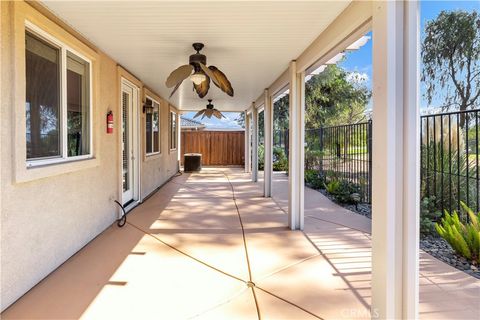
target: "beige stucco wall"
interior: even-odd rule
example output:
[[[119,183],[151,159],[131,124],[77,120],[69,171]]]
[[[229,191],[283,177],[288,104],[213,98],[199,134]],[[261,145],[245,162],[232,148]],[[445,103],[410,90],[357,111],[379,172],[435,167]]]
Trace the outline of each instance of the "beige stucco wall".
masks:
[[[122,73],[116,62],[89,44],[85,45],[68,32],[65,27],[54,23],[24,2],[13,3],[1,2],[1,47],[0,150],[1,272],[1,311],[7,307],[114,222],[119,212],[112,201],[121,195],[120,142],[120,77]],[[25,135],[20,134],[24,125],[25,104],[24,37],[23,20],[27,18],[60,40],[93,59],[93,111],[94,159],[54,165],[43,168],[26,169],[25,154]],[[168,150],[168,102],[157,96],[161,102],[161,155],[151,159],[143,157],[140,163],[140,196],[145,196],[162,184],[178,170],[177,154]],[[106,134],[105,116],[109,109],[115,114],[115,134]],[[141,134],[140,154],[144,154],[144,135]],[[144,115],[140,114],[141,132],[144,127]],[[140,81],[140,96],[143,102],[143,85]]]

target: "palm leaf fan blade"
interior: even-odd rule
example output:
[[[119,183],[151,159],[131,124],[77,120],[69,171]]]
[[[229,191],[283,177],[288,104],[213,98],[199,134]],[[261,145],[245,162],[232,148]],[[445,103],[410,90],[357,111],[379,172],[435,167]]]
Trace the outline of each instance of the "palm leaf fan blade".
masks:
[[[219,111],[215,109],[213,110],[213,114],[216,118],[221,119],[224,117],[222,113]]]
[[[196,118],[203,114],[205,111],[205,109],[203,109],[199,111],[194,115],[194,118]],[[202,118],[203,120],[203,117]]]
[[[211,117],[213,113],[213,109],[206,109],[205,111],[205,115],[209,118],[211,118]]]
[[[214,66],[207,67],[211,70],[214,76],[212,79],[217,79],[216,83],[214,80],[215,85],[216,85],[223,91],[233,98],[234,94],[234,91],[232,86],[230,82],[224,73]]]
[[[189,65],[185,65],[181,66],[173,71],[168,77],[165,83],[168,88],[174,87],[180,83],[188,77],[189,77],[192,72],[194,68],[192,65],[188,64]]]
[[[210,70],[212,69],[207,68],[204,64],[200,63],[198,63],[200,66],[203,72],[209,77],[210,77],[217,87],[221,86],[220,85],[220,84],[216,78],[215,74]]]
[[[206,96],[209,90],[210,86],[210,78],[207,76],[206,80],[201,83],[201,84],[198,85],[194,83],[193,82],[194,88],[200,98],[202,98]]]
[[[177,90],[180,86],[182,84],[183,80],[178,83],[177,84],[171,93],[169,97],[170,99],[173,95]]]

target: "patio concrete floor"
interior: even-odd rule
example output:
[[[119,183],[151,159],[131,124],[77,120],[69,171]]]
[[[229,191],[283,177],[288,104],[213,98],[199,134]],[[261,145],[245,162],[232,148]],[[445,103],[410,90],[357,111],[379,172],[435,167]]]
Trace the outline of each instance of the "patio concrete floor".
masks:
[[[206,168],[200,173],[177,176],[130,214],[126,227],[118,228],[115,223],[1,314],[3,319],[78,319],[256,319],[260,313],[262,319],[369,319],[371,266],[370,220],[337,206],[317,192],[307,188],[305,192],[306,218],[304,232],[287,230],[286,224],[285,205],[287,187],[286,176],[275,173],[274,198],[262,198],[262,183],[252,183],[249,176],[240,169],[228,168]],[[421,258],[420,307],[421,319],[479,319],[480,281],[450,267],[422,252]],[[227,177],[231,180],[240,214],[240,221]],[[246,245],[244,245],[241,222],[244,226]],[[250,280],[256,285],[252,288],[248,286]]]

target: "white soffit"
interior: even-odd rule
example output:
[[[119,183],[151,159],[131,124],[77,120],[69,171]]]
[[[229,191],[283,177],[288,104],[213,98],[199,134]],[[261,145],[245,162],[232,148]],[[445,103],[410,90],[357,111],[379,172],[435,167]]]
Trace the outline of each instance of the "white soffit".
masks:
[[[192,83],[187,79],[169,101],[183,110],[196,110],[204,108],[207,98],[211,98],[221,111],[243,111],[279,76],[287,69],[290,61],[297,58],[348,5],[350,1],[167,1],[42,1],[50,10],[139,78],[147,85],[167,99],[171,90],[165,87],[165,78],[177,67],[188,62],[188,56],[195,52],[191,46],[192,42],[203,42],[206,48],[201,52],[207,55],[207,64],[216,66],[227,75],[235,91],[235,96],[231,98],[212,85],[207,97],[200,99],[192,90]]]

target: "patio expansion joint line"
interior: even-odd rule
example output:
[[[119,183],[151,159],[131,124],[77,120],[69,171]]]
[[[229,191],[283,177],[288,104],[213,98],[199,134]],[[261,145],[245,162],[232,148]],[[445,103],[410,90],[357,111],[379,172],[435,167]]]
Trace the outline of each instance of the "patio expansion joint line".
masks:
[[[360,232],[365,235],[371,235],[371,233],[358,229],[342,224],[334,222],[320,218],[310,215],[306,215],[305,217],[322,221],[332,224],[338,225],[346,228]],[[369,240],[371,240],[370,238]]]
[[[126,223],[134,228],[147,235],[153,238],[157,241],[168,247],[173,250],[199,263],[209,268],[225,275],[232,278],[244,283],[247,284],[248,282],[238,277],[228,273],[205,262],[183,251],[168,243],[161,239],[157,236],[149,232],[148,232],[137,226],[128,221]]]
[[[126,220],[126,224],[151,237],[162,244],[179,253],[213,270],[244,283],[251,291],[255,302],[258,319],[261,320],[261,315],[258,300],[255,289],[257,289],[280,300],[297,308],[311,315],[316,318],[323,320],[323,318],[292,302],[260,287],[253,282],[248,254],[245,231],[239,208],[236,200],[234,187],[228,176],[225,172],[221,172],[227,179],[231,189],[232,194],[231,198],[234,202],[240,223],[241,228],[249,275],[249,280],[247,281],[228,273],[205,262],[179,249],[151,233],[145,230]],[[201,192],[213,195],[214,196],[220,196],[220,195],[188,186],[184,184],[172,181],[168,182],[180,185]],[[228,302],[223,302],[201,313],[208,312]],[[221,197],[228,198],[222,195]],[[198,316],[198,314],[193,316],[194,317]]]
[[[258,320],[262,319],[261,318],[261,314],[259,305],[255,290],[255,285],[252,278],[252,274],[251,269],[246,238],[245,231],[243,223],[238,205],[236,199],[235,190],[233,185],[228,176],[225,172],[222,172],[226,178],[230,186],[232,195],[232,199],[235,205],[239,221],[241,227],[244,249],[247,265],[249,277],[249,281],[247,282],[247,286],[251,289],[253,296],[256,308]]]
[[[295,303],[290,301],[275,294],[255,284],[252,280],[250,262],[248,255],[247,241],[246,240],[245,231],[239,208],[237,204],[235,195],[235,191],[234,187],[227,174],[223,171],[220,173],[225,176],[231,188],[232,192],[232,199],[234,202],[237,212],[242,230],[245,252],[247,261],[250,280],[247,284],[252,290],[252,291],[257,309],[257,314],[259,319],[261,319],[260,309],[258,304],[255,290],[256,288],[263,292],[276,298],[301,310],[305,312],[318,319],[324,320],[323,318],[304,308]],[[307,260],[311,258],[310,256]]]

